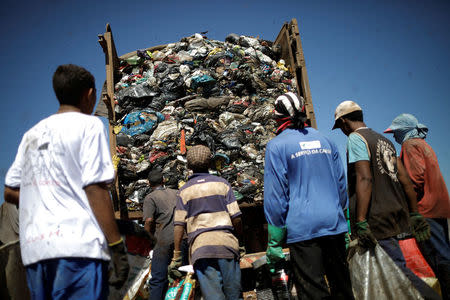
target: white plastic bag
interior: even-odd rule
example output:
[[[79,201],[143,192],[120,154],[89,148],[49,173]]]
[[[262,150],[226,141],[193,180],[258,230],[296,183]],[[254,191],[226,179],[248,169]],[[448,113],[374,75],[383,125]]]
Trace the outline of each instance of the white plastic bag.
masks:
[[[355,298],[359,300],[370,300],[393,299],[397,300],[424,299],[403,272],[385,252],[381,247],[377,244],[374,250],[362,252],[358,245],[354,246],[350,245],[349,254],[349,264],[352,286]]]

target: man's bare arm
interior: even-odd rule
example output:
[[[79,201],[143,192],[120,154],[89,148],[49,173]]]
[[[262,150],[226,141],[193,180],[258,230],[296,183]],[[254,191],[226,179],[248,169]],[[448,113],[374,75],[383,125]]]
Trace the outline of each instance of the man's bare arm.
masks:
[[[19,200],[20,190],[18,187],[17,189],[6,186],[4,188],[4,199],[6,202],[14,204],[18,206],[19,204]]]
[[[181,225],[175,225],[174,228],[174,251],[181,251],[181,244],[184,232],[184,227]]]
[[[153,218],[146,218],[146,219],[144,223],[144,228],[149,234],[154,235],[155,229],[155,223]]]
[[[370,165],[369,161],[358,161],[355,163],[356,179],[356,193],[357,201],[356,218],[356,222],[360,222],[366,220],[366,218],[371,199],[372,189],[372,182],[373,178],[370,169]]]
[[[109,244],[119,241],[121,238],[115,218],[112,203],[109,192],[108,185],[103,183],[95,184],[84,187],[89,203],[98,222]]]
[[[232,219],[232,223],[237,237],[239,241],[239,244],[243,243],[243,229],[242,220],[240,216]]]

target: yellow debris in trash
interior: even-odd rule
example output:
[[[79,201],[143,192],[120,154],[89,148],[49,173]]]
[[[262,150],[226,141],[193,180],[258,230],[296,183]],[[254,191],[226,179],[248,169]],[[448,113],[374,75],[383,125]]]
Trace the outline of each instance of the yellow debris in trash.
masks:
[[[223,51],[223,49],[221,48],[217,48],[217,47],[215,48],[209,52],[208,56],[210,56],[218,53]]]
[[[113,155],[112,160],[114,169],[117,171],[119,162],[120,162],[120,158],[116,155]]]
[[[123,126],[121,125],[118,125],[114,126],[113,130],[114,134],[117,134],[122,130]]]

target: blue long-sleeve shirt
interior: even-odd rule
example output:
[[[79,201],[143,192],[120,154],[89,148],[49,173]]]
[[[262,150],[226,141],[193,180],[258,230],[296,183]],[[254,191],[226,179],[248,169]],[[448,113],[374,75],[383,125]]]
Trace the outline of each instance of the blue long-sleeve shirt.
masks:
[[[279,227],[287,226],[287,243],[292,243],[329,235],[336,235],[347,231],[347,225],[343,210],[348,202],[346,188],[345,172],[336,145],[316,130],[312,128],[306,128],[302,130],[294,129],[286,129],[267,144],[265,156],[264,191],[264,209],[266,218],[269,224]]]

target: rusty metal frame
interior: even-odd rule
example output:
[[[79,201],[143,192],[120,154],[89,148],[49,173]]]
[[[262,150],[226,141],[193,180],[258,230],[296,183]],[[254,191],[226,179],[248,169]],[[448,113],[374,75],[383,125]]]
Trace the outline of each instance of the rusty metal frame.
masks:
[[[306,68],[304,56],[297,21],[294,17],[290,23],[285,23],[281,29],[274,43],[276,45],[280,45],[282,53],[281,56],[284,59],[289,70],[295,77],[299,91],[298,92],[305,100],[305,108],[309,122],[312,127],[317,128],[317,124],[313,107],[311,93]]]
[[[106,105],[108,112],[109,125],[108,127],[110,143],[110,152],[114,159],[116,156],[116,136],[114,133],[114,126],[116,122],[115,110],[114,109],[115,105],[114,98],[114,73],[118,68],[119,62],[113,37],[110,24],[108,22],[104,35],[98,35],[98,41],[102,48],[105,55],[106,77],[106,88],[102,89],[101,99]],[[119,188],[119,179],[117,175],[111,189],[111,193],[114,205],[114,210],[121,212],[115,216],[124,219],[128,219],[128,211],[124,198],[120,197]]]

